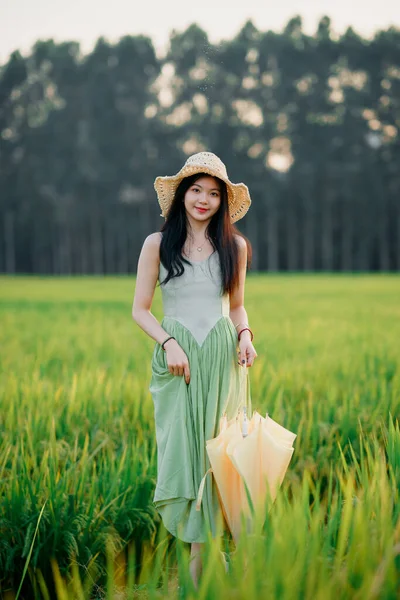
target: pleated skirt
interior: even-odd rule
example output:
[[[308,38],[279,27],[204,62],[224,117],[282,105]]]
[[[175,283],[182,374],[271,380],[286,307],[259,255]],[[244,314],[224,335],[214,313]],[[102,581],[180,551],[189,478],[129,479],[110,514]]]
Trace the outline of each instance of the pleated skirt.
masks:
[[[152,357],[152,374],[149,388],[153,399],[157,450],[157,480],[153,501],[167,530],[176,537],[188,543],[204,543],[209,533],[214,538],[222,535],[225,528],[217,487],[212,474],[207,476],[200,511],[196,510],[197,493],[202,477],[210,467],[206,449],[206,441],[218,435],[220,418],[225,413],[229,420],[236,415],[244,403],[244,368],[238,365],[237,333],[230,317],[223,316],[216,323],[200,346],[190,331],[177,320],[171,317],[164,317],[161,325],[170,335],[174,336],[188,357],[191,377],[188,385],[183,377],[171,375],[167,368],[166,354],[157,342]]]

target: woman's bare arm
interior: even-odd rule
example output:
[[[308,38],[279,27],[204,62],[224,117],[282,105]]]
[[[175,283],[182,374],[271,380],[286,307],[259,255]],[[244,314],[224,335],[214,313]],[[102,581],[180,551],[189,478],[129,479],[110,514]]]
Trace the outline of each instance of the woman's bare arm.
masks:
[[[234,292],[230,296],[230,317],[236,327],[238,333],[244,328],[249,326],[247,313],[244,306],[244,299],[245,283],[247,268],[247,246],[245,240],[240,236],[236,237],[239,247],[239,282]],[[257,353],[251,341],[251,336],[250,332],[246,330],[240,335],[239,348],[240,355],[239,359],[241,365],[252,366]]]
[[[169,333],[164,330],[156,318],[151,312],[151,307],[158,276],[160,260],[159,255],[159,250],[161,239],[161,233],[153,233],[146,238],[139,257],[134,298],[132,309],[132,316],[134,320],[140,328],[157,342],[161,344],[169,337]],[[188,360],[186,355],[176,340],[173,339],[168,341],[165,347],[167,355],[167,362],[169,370],[172,375],[184,376],[186,383],[190,383],[190,370]]]
[[[151,306],[158,277],[159,263],[159,249],[161,237],[159,233],[152,233],[145,240],[139,258],[137,272],[135,291],[132,309],[132,317],[142,330],[160,344],[170,335],[163,329],[158,321],[151,312]]]
[[[239,282],[234,292],[230,296],[230,318],[236,326],[241,325],[241,328],[246,326],[248,322],[248,317],[244,305],[244,298],[245,284],[247,265],[247,246],[245,241],[240,235],[235,237],[239,247]]]

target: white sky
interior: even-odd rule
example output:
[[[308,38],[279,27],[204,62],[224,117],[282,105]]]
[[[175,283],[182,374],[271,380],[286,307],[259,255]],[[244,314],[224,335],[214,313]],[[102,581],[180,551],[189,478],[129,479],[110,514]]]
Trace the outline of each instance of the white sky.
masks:
[[[314,31],[320,17],[327,14],[331,19],[333,28],[337,33],[342,33],[350,24],[361,34],[368,38],[376,29],[385,29],[392,24],[400,28],[400,0],[245,0],[234,2],[230,0],[114,0],[107,2],[103,0],[0,0],[0,63],[5,63],[12,50],[19,49],[25,54],[36,40],[52,38],[57,42],[64,40],[78,40],[84,53],[90,51],[98,37],[102,35],[112,42],[124,35],[144,34],[151,37],[157,50],[162,53],[172,29],[182,31],[194,21],[207,32],[212,43],[233,37],[247,20],[251,19],[256,27],[262,31],[270,30],[280,31],[290,18],[299,13],[303,18],[304,29],[308,34]]]

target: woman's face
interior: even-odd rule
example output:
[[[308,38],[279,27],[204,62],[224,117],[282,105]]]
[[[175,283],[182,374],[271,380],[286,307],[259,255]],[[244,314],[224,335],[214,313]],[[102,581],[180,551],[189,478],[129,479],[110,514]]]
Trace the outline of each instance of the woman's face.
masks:
[[[218,210],[221,202],[221,195],[218,180],[211,176],[202,176],[194,182],[185,193],[184,202],[187,216],[197,221],[209,221]]]

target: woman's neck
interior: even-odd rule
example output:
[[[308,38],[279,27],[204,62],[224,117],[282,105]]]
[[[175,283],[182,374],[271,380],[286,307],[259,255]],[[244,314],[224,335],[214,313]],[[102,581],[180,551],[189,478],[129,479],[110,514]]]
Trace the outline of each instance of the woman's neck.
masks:
[[[188,219],[187,226],[187,231],[188,237],[193,237],[196,239],[200,238],[205,238],[206,236],[206,232],[209,222],[210,221],[204,222],[193,222],[192,220]]]

